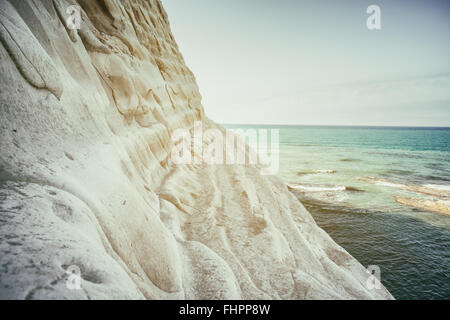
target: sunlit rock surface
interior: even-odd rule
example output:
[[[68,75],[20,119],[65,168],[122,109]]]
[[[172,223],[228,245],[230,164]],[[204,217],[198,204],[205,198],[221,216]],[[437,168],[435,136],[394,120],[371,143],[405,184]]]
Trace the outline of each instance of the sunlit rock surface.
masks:
[[[385,289],[368,290],[366,286],[368,275],[363,267],[316,225],[311,216],[277,177],[261,175],[253,166],[198,165],[175,165],[171,160],[172,132],[179,128],[191,129],[196,121],[201,121],[204,128],[218,127],[205,116],[198,87],[193,74],[186,66],[170,30],[167,14],[158,0],[69,0],[0,0],[0,87],[0,299],[313,299],[392,298]],[[81,30],[70,30],[66,24],[66,10],[69,5],[79,5],[82,9]],[[73,265],[81,269],[81,290],[69,290],[67,268]]]

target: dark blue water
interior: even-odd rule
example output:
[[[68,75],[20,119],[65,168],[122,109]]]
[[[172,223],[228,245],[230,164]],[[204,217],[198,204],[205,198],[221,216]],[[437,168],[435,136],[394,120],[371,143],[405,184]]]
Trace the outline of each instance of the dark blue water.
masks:
[[[382,283],[396,299],[450,299],[450,231],[445,228],[435,226],[416,218],[395,213],[376,212],[364,210],[357,210],[306,200],[301,201],[313,216],[316,221],[333,239],[350,253],[364,266],[375,265],[380,266]]]

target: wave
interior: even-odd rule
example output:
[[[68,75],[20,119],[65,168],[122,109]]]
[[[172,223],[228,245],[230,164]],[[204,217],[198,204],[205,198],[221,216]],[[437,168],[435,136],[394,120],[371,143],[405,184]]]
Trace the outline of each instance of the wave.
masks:
[[[297,175],[301,175],[318,174],[332,174],[336,173],[336,170],[313,170],[311,171],[301,171],[297,172]]]
[[[341,203],[348,200],[349,197],[346,191],[347,190],[345,186],[319,185],[308,185],[292,184],[288,184],[288,188],[302,201],[305,199],[307,199],[324,202],[325,203]]]
[[[450,191],[450,185],[441,185],[431,184],[427,184],[425,185],[424,186],[424,187],[434,189],[446,191]]]
[[[402,183],[380,178],[372,177],[361,177],[357,179],[362,182],[370,183],[375,185],[386,186],[400,189],[435,197],[442,198],[450,198],[450,187],[446,186],[436,185],[409,185]]]
[[[332,187],[320,186],[308,186],[296,184],[288,184],[288,187],[292,189],[298,190],[304,192],[328,192],[345,191],[347,187],[343,186],[336,186]]]
[[[343,191],[358,192],[364,192],[364,190],[355,187],[347,186],[308,186],[297,184],[288,184],[288,187],[292,189],[298,190],[304,192],[339,192]]]
[[[377,185],[387,186],[422,194],[430,197],[426,198],[415,198],[399,196],[395,196],[395,201],[402,204],[429,212],[434,212],[444,214],[450,216],[450,186],[446,185],[435,185],[431,184],[423,185],[408,185],[384,179],[369,177],[358,178],[359,181],[370,183]]]

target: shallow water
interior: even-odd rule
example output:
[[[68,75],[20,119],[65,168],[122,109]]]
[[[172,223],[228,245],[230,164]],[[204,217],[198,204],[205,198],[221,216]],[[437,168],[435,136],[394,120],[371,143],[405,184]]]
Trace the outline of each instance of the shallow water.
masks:
[[[440,190],[449,190],[450,184],[450,128],[393,128],[284,126],[278,127],[256,126],[226,126],[233,129],[238,128],[249,129],[280,128],[280,176],[293,187],[292,192],[297,195],[314,217],[319,225],[325,230],[343,247],[364,265],[378,265],[381,269],[382,282],[397,299],[450,299],[450,217],[442,214],[428,212],[403,205],[395,201],[395,195],[421,199],[432,197],[403,189],[398,186],[425,186]],[[376,179],[358,179],[369,177]]]

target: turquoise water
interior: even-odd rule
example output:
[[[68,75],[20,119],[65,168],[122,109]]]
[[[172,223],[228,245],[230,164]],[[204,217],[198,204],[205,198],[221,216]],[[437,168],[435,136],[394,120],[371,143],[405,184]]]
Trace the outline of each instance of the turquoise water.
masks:
[[[403,188],[424,186],[443,193],[438,199],[448,200],[446,192],[450,191],[450,128],[398,128],[364,127],[286,126],[233,126],[227,128],[280,129],[280,166],[279,175],[291,186],[291,190],[312,214],[319,225],[331,235],[335,240],[364,265],[378,265],[381,269],[382,282],[397,299],[450,299],[450,216],[404,205],[396,201],[395,197],[400,196],[417,199],[437,199],[426,194],[409,191]]]

